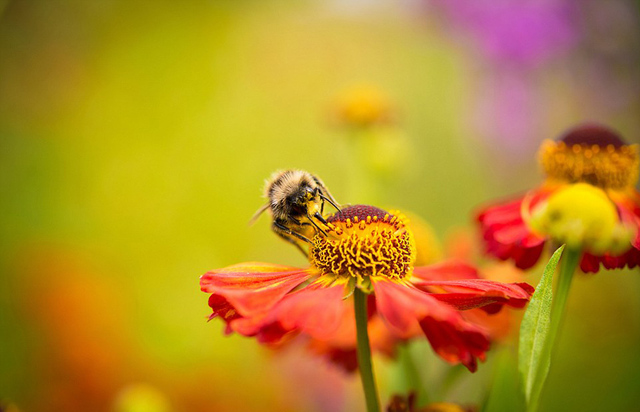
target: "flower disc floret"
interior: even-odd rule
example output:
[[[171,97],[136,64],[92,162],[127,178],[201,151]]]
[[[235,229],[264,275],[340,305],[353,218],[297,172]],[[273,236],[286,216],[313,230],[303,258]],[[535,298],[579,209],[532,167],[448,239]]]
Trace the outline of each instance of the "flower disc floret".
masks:
[[[617,133],[605,127],[597,125],[586,125],[571,130],[557,141],[547,140],[543,143],[540,152],[540,163],[548,177],[561,182],[570,183],[588,183],[603,189],[609,189],[620,190],[633,187],[638,179],[638,167],[640,163],[640,158],[637,145],[627,145]]]
[[[325,275],[332,275],[344,279],[355,278],[359,280],[369,277],[380,277],[397,280],[403,279],[412,273],[415,256],[415,246],[411,233],[406,229],[404,219],[398,215],[393,215],[381,209],[370,206],[357,205],[345,208],[327,219],[328,229],[326,235],[320,232],[314,237],[311,252],[311,263]]]

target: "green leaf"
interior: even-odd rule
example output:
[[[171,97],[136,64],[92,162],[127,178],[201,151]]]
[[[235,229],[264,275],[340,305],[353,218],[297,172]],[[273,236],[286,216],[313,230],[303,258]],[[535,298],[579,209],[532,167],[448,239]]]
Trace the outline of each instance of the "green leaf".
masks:
[[[551,311],[553,296],[552,288],[553,276],[565,246],[563,245],[554,253],[546,266],[542,277],[532,297],[521,323],[519,346],[519,369],[522,379],[522,383],[526,401],[530,408],[535,409],[544,381],[548,373],[550,364],[550,353],[547,343],[551,319]]]

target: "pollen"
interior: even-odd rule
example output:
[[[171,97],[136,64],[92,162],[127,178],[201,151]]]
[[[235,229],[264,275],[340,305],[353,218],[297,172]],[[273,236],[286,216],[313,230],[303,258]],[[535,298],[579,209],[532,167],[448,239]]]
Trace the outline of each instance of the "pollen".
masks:
[[[325,274],[345,279],[354,278],[361,280],[368,277],[381,277],[397,280],[403,279],[411,274],[416,253],[412,234],[405,226],[405,221],[401,215],[393,215],[381,209],[371,206],[358,205],[345,208],[328,218],[326,235],[320,232],[314,236],[310,255],[311,263]]]
[[[588,183],[603,189],[623,190],[634,187],[638,179],[640,160],[638,145],[628,145],[613,131],[605,127],[597,125],[585,125],[571,130],[557,141],[548,140],[543,143],[539,155],[541,166],[549,178],[566,183]]]

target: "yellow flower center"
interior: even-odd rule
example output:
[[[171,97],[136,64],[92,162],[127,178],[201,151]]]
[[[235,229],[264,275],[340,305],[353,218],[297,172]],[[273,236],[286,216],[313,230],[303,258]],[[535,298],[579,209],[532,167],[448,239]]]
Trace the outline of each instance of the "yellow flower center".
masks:
[[[381,277],[398,280],[402,279],[411,274],[415,257],[415,247],[411,232],[406,229],[404,219],[398,215],[392,215],[385,211],[371,206],[358,205],[345,208],[327,219],[328,227],[326,235],[320,232],[314,236],[310,254],[311,263],[326,275],[332,275],[336,278],[347,279],[354,278],[359,281],[371,277]]]
[[[373,86],[361,86],[355,87],[347,91],[341,96],[337,106],[338,115],[345,124],[352,126],[364,127],[387,121],[390,117],[391,107],[389,100],[381,91]]]
[[[596,125],[586,125],[574,129],[557,141],[546,140],[543,144],[540,151],[540,164],[549,178],[568,183],[588,183],[606,190],[609,189],[620,190],[634,187],[638,179],[640,160],[637,145],[628,145],[613,131],[604,127]]]
[[[528,223],[535,232],[549,237],[574,249],[584,249],[598,254],[609,252],[615,254],[622,253],[629,249],[632,233],[620,223],[616,207],[603,190],[589,184],[579,183],[562,188],[549,197],[547,201],[540,204],[532,211],[532,216]]]

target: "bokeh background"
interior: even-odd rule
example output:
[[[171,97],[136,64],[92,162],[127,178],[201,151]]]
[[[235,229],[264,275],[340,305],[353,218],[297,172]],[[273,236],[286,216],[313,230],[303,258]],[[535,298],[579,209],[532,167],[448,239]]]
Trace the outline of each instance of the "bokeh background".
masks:
[[[250,227],[247,221],[262,203],[262,183],[274,170],[295,167],[317,173],[341,203],[372,202],[411,211],[429,222],[444,248],[472,228],[473,214],[480,205],[527,190],[541,181],[535,154],[539,143],[582,121],[599,121],[615,127],[632,143],[640,139],[640,6],[637,1],[563,0],[323,0],[93,1],[3,0],[0,9],[0,405],[18,411],[349,411],[362,409],[359,381],[295,349],[275,354],[250,339],[223,335],[220,321],[207,322],[207,296],[199,291],[198,277],[207,270],[249,260],[305,265],[298,252],[271,234],[267,217]],[[577,278],[570,297],[566,326],[543,400],[543,411],[633,411],[640,405],[640,280],[637,270],[608,272]],[[441,393],[441,400],[483,404],[510,349],[495,350],[477,375],[466,375]],[[384,114],[379,123],[365,127],[345,124],[343,104],[370,98]],[[395,390],[394,365],[376,358],[383,398]],[[433,356],[424,368],[450,369]],[[539,268],[521,276],[535,285]]]

